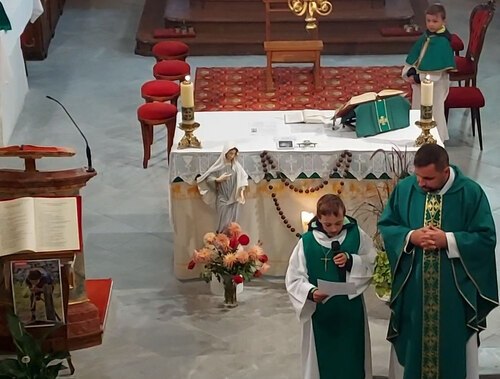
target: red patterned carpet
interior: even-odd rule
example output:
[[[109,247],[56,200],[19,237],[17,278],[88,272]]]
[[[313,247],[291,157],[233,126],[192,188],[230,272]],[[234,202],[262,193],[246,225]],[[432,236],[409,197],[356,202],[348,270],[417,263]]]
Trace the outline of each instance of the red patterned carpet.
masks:
[[[401,79],[401,66],[375,66],[371,67],[323,67],[321,70],[322,88],[318,90],[314,89],[311,69],[307,67],[273,67],[273,75],[275,86],[275,92],[265,93],[265,67],[242,67],[238,68],[216,67],[210,67],[198,68],[196,72],[195,91],[196,111],[234,111],[267,110],[318,109],[335,109],[355,95],[370,91],[376,92],[387,88],[404,90],[410,93],[411,89],[409,85]]]

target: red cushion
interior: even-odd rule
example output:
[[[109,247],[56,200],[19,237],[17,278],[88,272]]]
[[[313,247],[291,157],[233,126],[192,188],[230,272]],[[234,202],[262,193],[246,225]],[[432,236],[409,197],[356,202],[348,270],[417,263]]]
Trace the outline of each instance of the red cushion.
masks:
[[[178,41],[162,41],[155,44],[152,49],[153,56],[179,56],[187,54],[189,51],[188,45],[182,42]]]
[[[480,90],[476,87],[450,87],[449,92],[447,98],[445,102],[445,108],[480,108],[485,106],[485,100]]]
[[[142,104],[137,110],[137,114],[139,119],[148,120],[162,120],[171,118],[176,117],[177,113],[177,106],[167,103],[158,102],[154,102],[150,103]]]
[[[166,61],[161,61],[155,64],[153,68],[153,72],[155,76],[158,75],[172,76],[183,75],[189,75],[190,71],[190,66],[186,62],[178,60],[164,60]]]
[[[168,97],[178,95],[180,91],[180,88],[178,84],[172,81],[168,80],[152,80],[143,84],[141,88],[141,95],[143,96]]]
[[[450,41],[453,51],[458,52],[463,50],[464,48],[464,44],[460,37],[456,34],[452,34],[451,37],[451,41]]]
[[[456,74],[462,75],[469,74],[474,74],[475,70],[474,63],[470,60],[464,57],[455,56],[456,70]]]

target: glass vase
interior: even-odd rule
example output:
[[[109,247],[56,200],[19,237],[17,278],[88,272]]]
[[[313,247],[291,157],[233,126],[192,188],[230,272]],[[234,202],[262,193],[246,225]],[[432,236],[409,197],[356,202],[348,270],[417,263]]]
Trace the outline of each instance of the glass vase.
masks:
[[[237,306],[238,306],[237,297],[237,284],[233,282],[232,276],[224,276],[223,278],[224,292],[224,304],[226,307],[233,308]]]

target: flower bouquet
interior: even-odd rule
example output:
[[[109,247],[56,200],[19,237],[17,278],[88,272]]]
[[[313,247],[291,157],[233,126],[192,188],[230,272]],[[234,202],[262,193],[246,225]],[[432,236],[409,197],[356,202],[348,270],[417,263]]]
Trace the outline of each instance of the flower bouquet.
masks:
[[[389,262],[386,251],[378,249],[377,254],[375,261],[375,266],[373,278],[373,282],[375,286],[375,291],[378,298],[385,302],[389,302],[391,295],[392,278],[391,274],[391,270]]]
[[[211,281],[214,275],[224,286],[224,303],[228,306],[237,306],[236,293],[236,285],[245,281],[249,281],[254,277],[260,277],[269,269],[268,258],[261,246],[260,242],[253,246],[247,247],[250,241],[248,235],[244,234],[239,224],[233,222],[223,232],[218,234],[210,232],[205,234],[203,238],[204,247],[194,250],[192,258],[188,265],[188,269],[193,269],[198,264],[202,264],[203,268],[200,276],[207,282]]]

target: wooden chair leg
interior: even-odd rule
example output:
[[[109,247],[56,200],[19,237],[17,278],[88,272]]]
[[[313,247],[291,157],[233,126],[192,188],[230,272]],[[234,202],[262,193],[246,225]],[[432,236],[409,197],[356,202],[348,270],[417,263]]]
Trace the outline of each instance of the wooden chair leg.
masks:
[[[471,108],[470,111],[471,117],[472,133],[473,137],[475,137],[476,121],[477,117],[476,116],[476,110],[475,108]]]
[[[318,56],[314,64],[313,71],[314,79],[314,83],[315,89],[319,89],[320,87],[320,60],[319,56]]]
[[[476,111],[477,127],[479,140],[480,148],[481,152],[483,149],[482,130],[481,128],[480,109],[481,108],[476,108],[475,111]]]
[[[267,92],[269,92],[273,91],[274,88],[272,74],[272,58],[268,53],[267,58],[266,77],[266,88]]]
[[[150,132],[150,128],[152,131],[152,127],[141,121],[141,128],[143,143],[143,168],[147,168],[148,166],[148,162],[150,158],[151,151]]]
[[[176,125],[176,120],[175,118],[170,121],[169,121],[165,124],[167,128],[167,161],[169,164],[169,158],[172,146],[173,146],[173,142],[175,133]]]

